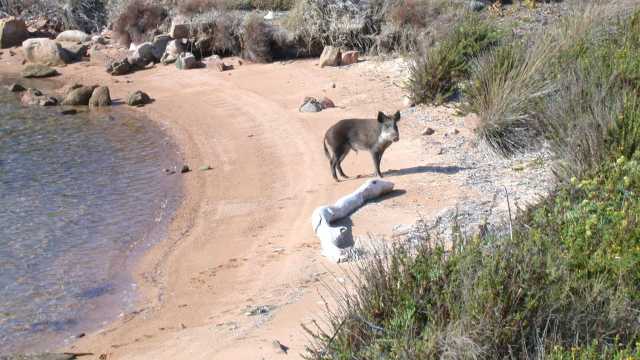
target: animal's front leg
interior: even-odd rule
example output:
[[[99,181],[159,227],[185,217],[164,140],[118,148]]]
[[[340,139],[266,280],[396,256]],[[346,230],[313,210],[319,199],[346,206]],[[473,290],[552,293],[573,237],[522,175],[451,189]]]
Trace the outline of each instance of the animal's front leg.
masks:
[[[373,163],[374,163],[375,175],[381,178],[383,177],[382,173],[380,171],[380,165],[382,154],[382,153],[377,151],[373,151],[371,152]]]

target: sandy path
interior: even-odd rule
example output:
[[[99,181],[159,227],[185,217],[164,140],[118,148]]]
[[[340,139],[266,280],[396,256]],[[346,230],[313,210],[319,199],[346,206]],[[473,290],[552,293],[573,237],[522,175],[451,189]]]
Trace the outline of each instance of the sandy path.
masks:
[[[208,69],[183,71],[161,66],[125,77],[111,78],[100,67],[78,64],[61,69],[62,80],[109,85],[113,99],[122,99],[132,90],[141,89],[149,93],[156,101],[140,110],[167,128],[179,144],[187,164],[197,170],[184,175],[184,200],[173,221],[168,239],[155,247],[142,259],[136,269],[140,292],[139,308],[100,331],[81,339],[68,350],[106,355],[108,359],[267,359],[283,356],[272,344],[276,339],[290,347],[289,358],[298,358],[308,340],[300,325],[321,317],[320,282],[336,282],[328,272],[339,272],[341,268],[319,256],[319,244],[311,230],[308,217],[316,206],[332,202],[359,186],[363,180],[353,180],[335,184],[320,145],[324,131],[337,120],[346,117],[372,117],[379,109],[390,113],[401,107],[401,92],[388,77],[375,75],[367,66],[359,65],[348,68],[319,69],[312,59],[288,64],[244,65],[224,74]],[[428,216],[451,204],[463,193],[448,181],[446,173],[422,165],[429,163],[419,135],[421,130],[408,120],[400,122],[401,141],[390,148],[383,159],[382,170],[400,169],[391,179],[405,194],[369,205],[352,216],[354,236],[364,236],[368,233],[390,235],[394,224],[412,224],[419,214]],[[338,107],[315,114],[300,114],[297,109],[304,96],[319,96],[324,94],[333,99]],[[344,169],[350,175],[370,173],[372,169],[369,154],[360,153],[346,158]],[[244,313],[255,305],[268,305],[273,309],[266,315],[248,316]],[[416,187],[431,187],[433,194],[426,203]],[[197,171],[202,165],[212,165],[212,171]]]

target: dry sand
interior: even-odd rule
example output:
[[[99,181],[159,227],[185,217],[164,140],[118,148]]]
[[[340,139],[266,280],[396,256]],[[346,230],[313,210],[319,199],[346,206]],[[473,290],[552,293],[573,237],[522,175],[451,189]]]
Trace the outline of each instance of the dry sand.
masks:
[[[299,358],[309,338],[300,326],[323,318],[321,294],[341,280],[343,265],[334,265],[320,255],[319,242],[311,230],[310,215],[315,207],[332,202],[357,188],[364,180],[356,179],[335,183],[321,146],[325,129],[344,117],[373,117],[380,110],[390,113],[402,108],[398,72],[370,61],[348,67],[319,69],[314,59],[285,63],[236,65],[235,69],[227,72],[205,69],[181,71],[172,66],[158,66],[126,76],[112,78],[101,68],[84,62],[61,68],[59,80],[109,86],[117,107],[122,105],[130,91],[141,89],[156,100],[139,110],[173,134],[187,162],[195,171],[182,175],[184,179],[184,199],[170,227],[168,238],[152,248],[136,266],[135,275],[140,289],[136,312],[125,314],[104,329],[80,339],[65,350],[94,353],[93,358],[115,359],[276,359],[284,356],[274,344],[274,339],[290,348],[287,359]],[[466,189],[453,182],[449,164],[438,163],[436,147],[425,147],[423,128],[410,114],[400,121],[400,141],[389,148],[382,161],[382,171],[397,170],[386,174],[400,191],[378,202],[370,203],[352,216],[354,237],[366,238],[370,234],[390,237],[396,224],[413,224],[418,217],[431,217],[465,197],[473,196],[473,189]],[[371,174],[372,166],[369,153],[350,153],[343,166],[348,175]],[[305,96],[324,96],[331,98],[338,107],[313,114],[299,113],[298,108]],[[472,138],[473,118],[455,118],[451,124],[459,129],[461,137]],[[262,304],[270,307],[269,313],[248,317],[247,311]],[[17,70],[16,64],[2,59],[1,71]],[[205,164],[214,168],[208,172],[196,170]],[[454,111],[445,110],[447,118]]]

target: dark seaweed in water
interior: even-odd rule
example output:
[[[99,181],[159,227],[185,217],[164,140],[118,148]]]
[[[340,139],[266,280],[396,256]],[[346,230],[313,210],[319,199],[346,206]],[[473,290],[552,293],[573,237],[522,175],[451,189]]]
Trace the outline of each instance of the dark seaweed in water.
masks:
[[[50,109],[21,107],[11,93],[0,90],[0,354],[8,352],[47,350],[61,345],[62,340],[78,333],[94,329],[126,310],[132,300],[133,286],[127,270],[133,253],[137,253],[154,238],[161,235],[169,212],[177,202],[178,176],[166,176],[161,169],[174,167],[177,157],[173,147],[163,132],[148,121],[117,114],[63,116]]]

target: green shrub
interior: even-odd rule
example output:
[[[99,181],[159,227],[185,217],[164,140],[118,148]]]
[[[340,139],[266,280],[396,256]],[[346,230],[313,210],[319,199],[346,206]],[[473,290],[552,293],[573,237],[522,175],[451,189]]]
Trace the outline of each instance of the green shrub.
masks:
[[[465,89],[466,104],[462,107],[467,111],[479,114],[481,124],[477,132],[494,148],[506,154],[523,151],[536,143],[539,138],[537,123],[543,102],[550,96],[555,94],[556,84],[543,75],[549,56],[553,54],[553,48],[546,41],[529,50],[526,44],[519,41],[515,41],[497,48],[475,62],[472,68],[470,85]]]
[[[378,252],[363,263],[355,280],[356,293],[340,298],[338,312],[331,314],[329,331],[311,331],[318,341],[309,348],[309,358],[322,359],[380,358],[393,359],[442,358],[564,358],[566,349],[582,349],[587,359],[589,354],[616,354],[638,353],[636,342],[640,339],[640,325],[637,321],[637,310],[640,306],[640,196],[640,158],[637,153],[633,159],[613,158],[591,175],[567,185],[550,198],[518,218],[513,234],[460,239],[450,247],[432,241],[418,246],[396,245]]]
[[[425,54],[417,57],[410,68],[410,77],[408,81],[407,88],[413,101],[417,103],[439,103],[452,96],[458,89],[458,84],[469,75],[471,60],[497,44],[500,37],[499,31],[495,27],[473,15],[470,15],[452,29],[451,33],[432,49],[428,49]]]

